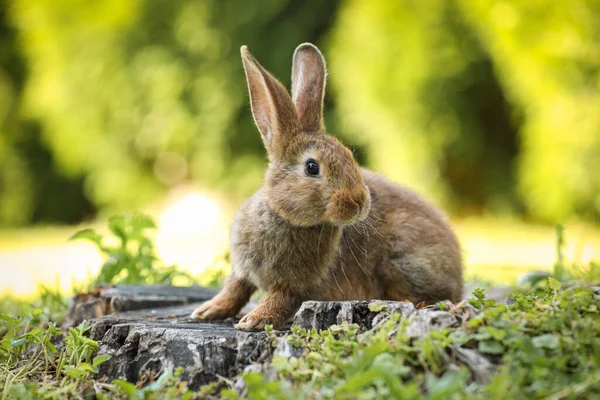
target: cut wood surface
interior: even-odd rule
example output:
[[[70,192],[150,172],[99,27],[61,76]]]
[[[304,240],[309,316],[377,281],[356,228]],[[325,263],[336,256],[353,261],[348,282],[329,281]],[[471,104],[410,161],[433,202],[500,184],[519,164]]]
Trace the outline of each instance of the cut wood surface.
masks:
[[[115,313],[134,310],[147,309],[201,302],[208,300],[216,294],[217,290],[198,286],[182,287],[167,285],[114,285],[110,286],[100,286],[90,293],[78,294],[71,301],[63,327],[76,326],[84,320],[88,320]]]

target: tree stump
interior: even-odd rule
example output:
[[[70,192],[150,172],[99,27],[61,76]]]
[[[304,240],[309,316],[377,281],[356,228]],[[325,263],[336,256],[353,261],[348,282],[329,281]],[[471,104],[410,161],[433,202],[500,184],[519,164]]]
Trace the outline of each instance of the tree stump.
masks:
[[[99,354],[107,354],[112,357],[101,366],[101,374],[111,379],[124,377],[131,382],[149,381],[159,376],[162,371],[183,367],[182,379],[187,381],[192,389],[198,389],[201,385],[217,380],[221,377],[231,377],[236,375],[238,371],[253,362],[262,362],[271,356],[271,342],[265,332],[245,332],[232,327],[235,321],[232,319],[217,323],[209,323],[192,320],[189,316],[198,304],[160,308],[155,310],[145,310],[131,311],[102,317],[91,321],[91,338],[100,342]]]
[[[209,299],[215,294],[214,290],[200,287],[144,286],[121,285],[108,288],[100,288],[91,294],[75,296],[66,321],[72,326],[82,319],[91,319],[91,337],[100,343],[98,354],[111,355],[110,359],[101,366],[100,373],[108,379],[124,378],[131,382],[150,382],[166,370],[183,369],[181,377],[194,389],[219,379],[232,377],[245,368],[262,367],[257,364],[269,360],[273,353],[272,339],[264,332],[245,332],[234,328],[235,318],[213,323],[192,320],[189,315],[201,302]],[[310,329],[322,330],[345,322],[358,324],[363,330],[375,329],[392,313],[398,313],[409,322],[407,333],[414,338],[422,337],[432,329],[458,328],[477,312],[468,304],[454,305],[448,302],[443,306],[420,308],[409,302],[373,301],[326,302],[310,301],[304,303],[294,318],[294,325]],[[496,366],[476,350],[457,348],[453,357],[472,370],[475,380],[483,383],[488,382]],[[280,337],[277,352],[290,356],[303,350],[293,349],[282,336],[289,331],[285,329],[274,333]],[[255,305],[251,304],[242,311],[247,312]],[[265,372],[270,367],[265,363]]]

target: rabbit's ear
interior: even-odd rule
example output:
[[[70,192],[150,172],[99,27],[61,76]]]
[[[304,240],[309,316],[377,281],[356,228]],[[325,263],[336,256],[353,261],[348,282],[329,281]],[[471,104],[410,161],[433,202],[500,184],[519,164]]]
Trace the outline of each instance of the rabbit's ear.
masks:
[[[323,103],[326,75],[326,64],[323,56],[317,47],[309,43],[305,43],[298,46],[294,53],[292,71],[292,99],[295,106],[302,129],[306,132],[318,132],[323,131],[324,127],[323,120]]]
[[[276,155],[281,153],[290,136],[294,135],[300,131],[300,126],[295,108],[287,91],[283,85],[259,64],[257,60],[250,54],[246,46],[241,46],[241,55],[247,80],[253,117],[262,137],[266,147],[270,155]]]

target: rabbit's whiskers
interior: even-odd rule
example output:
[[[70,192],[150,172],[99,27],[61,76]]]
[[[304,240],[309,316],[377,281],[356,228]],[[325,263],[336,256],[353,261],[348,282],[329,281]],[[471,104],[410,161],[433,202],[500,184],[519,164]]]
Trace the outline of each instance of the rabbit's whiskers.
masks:
[[[363,224],[363,229],[365,233],[366,237],[365,250],[365,257],[368,263],[368,253],[367,253],[369,242],[369,236],[368,229]]]
[[[338,247],[338,251],[340,262],[341,268],[347,282],[349,286],[351,291],[353,292],[354,290],[348,278],[344,268],[344,265],[341,253],[341,247],[342,246]],[[346,294],[343,292],[342,290],[342,294]]]
[[[375,221],[370,220],[370,216],[369,215],[366,219],[361,222],[361,223],[370,228],[374,230],[377,234],[383,238],[384,237],[377,229],[374,225],[373,222]]]
[[[352,236],[350,234],[348,235],[351,241],[354,245],[356,247],[364,254],[366,253],[366,250],[355,242]],[[355,226],[353,224],[353,228],[354,228],[356,232],[360,234],[361,233],[357,231]]]
[[[381,176],[376,174],[374,175],[366,182],[365,181],[365,185],[367,185],[371,182],[377,179],[381,178]]]
[[[345,293],[339,284],[338,280],[337,282],[337,278],[335,272],[336,271],[332,271],[332,275],[334,279],[336,284],[342,295],[345,295]]]
[[[353,251],[351,246],[348,241],[347,238],[345,238],[347,246],[358,265],[365,275],[368,277],[370,276],[367,272],[363,267]]]
[[[339,284],[337,280],[336,274],[334,270],[332,270],[332,274],[335,281],[341,293],[341,294],[345,296],[345,293]],[[330,242],[330,250],[333,249],[333,233],[334,229],[335,228],[331,227]],[[351,289],[352,291],[352,287],[349,282],[344,270],[343,263],[341,259],[341,252],[340,255],[340,261],[342,270]],[[338,247],[338,251],[340,249],[339,245]]]
[[[385,220],[382,217],[378,216],[373,213],[369,213],[367,217],[368,218],[369,218],[373,221],[378,221],[380,222]]]
[[[358,227],[361,227],[363,232],[362,233],[365,239],[364,253],[365,255],[365,261],[368,262],[368,254],[369,234],[366,225],[362,224],[355,224],[357,225],[353,225],[354,230],[360,235],[361,233],[358,229]]]
[[[324,223],[320,232],[320,234],[318,240],[317,254],[318,260],[319,265],[320,263],[320,247],[321,237],[323,233],[325,225]]]

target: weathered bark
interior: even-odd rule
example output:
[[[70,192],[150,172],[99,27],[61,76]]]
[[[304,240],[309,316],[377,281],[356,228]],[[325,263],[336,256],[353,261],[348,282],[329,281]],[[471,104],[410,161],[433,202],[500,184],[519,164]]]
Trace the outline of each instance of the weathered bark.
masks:
[[[265,332],[244,332],[233,328],[233,320],[216,323],[208,323],[191,320],[189,316],[197,305],[170,307],[153,310],[146,310],[126,312],[104,317],[91,321],[91,337],[101,343],[98,354],[111,354],[111,359],[101,365],[101,374],[111,379],[123,377],[132,382],[144,381],[157,376],[166,369],[183,368],[182,379],[188,381],[191,387],[195,389],[206,383],[217,380],[219,376],[232,377],[242,368],[253,362],[260,362],[270,358],[272,349],[271,342]]]
[[[436,306],[418,309],[410,302],[402,302],[373,300],[369,301],[323,302],[311,301],[304,302],[294,319],[294,325],[309,329],[314,328],[320,330],[326,329],[332,325],[344,323],[354,323],[365,329],[371,329],[379,324],[387,316],[393,313],[398,313],[410,322],[406,333],[412,337],[421,337],[428,333],[430,329],[438,329],[459,327],[462,319],[474,313],[474,309],[469,305],[465,304],[458,308],[454,307],[450,302],[446,302],[446,309],[454,311],[445,311]]]
[[[403,317],[407,317],[413,313],[415,309],[414,305],[409,302],[377,301],[338,301],[330,302],[308,301],[303,303],[301,307],[294,317],[294,325],[309,329],[314,328],[318,330],[326,329],[333,325],[338,325],[345,322],[350,323],[355,323],[367,329],[371,329],[373,325],[377,323],[375,319],[379,313],[370,311],[369,304],[377,302],[391,312],[396,313],[400,313]]]

